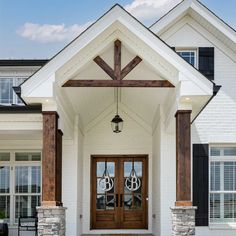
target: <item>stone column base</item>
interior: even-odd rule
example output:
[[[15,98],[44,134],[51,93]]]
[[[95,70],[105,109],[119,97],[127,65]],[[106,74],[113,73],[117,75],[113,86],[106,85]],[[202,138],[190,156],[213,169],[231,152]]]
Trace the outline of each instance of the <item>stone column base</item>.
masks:
[[[58,236],[65,236],[65,225],[66,221],[65,214],[66,209],[65,207],[57,206],[39,206],[41,207],[37,207],[38,217],[38,236],[42,236],[44,235],[51,236],[49,235]]]
[[[172,236],[190,236],[195,235],[195,211],[197,208],[198,207],[188,206],[176,206],[171,208],[172,216]]]

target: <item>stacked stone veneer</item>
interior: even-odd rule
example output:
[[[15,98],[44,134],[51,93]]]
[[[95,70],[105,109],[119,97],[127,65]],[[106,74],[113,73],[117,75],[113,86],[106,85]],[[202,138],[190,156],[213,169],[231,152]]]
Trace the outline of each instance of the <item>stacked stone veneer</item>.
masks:
[[[65,213],[66,209],[65,207],[55,206],[43,206],[37,208],[38,216],[38,236],[52,236],[50,235],[57,236],[65,236],[65,222],[66,224],[65,217]]]
[[[196,211],[197,207],[191,207],[177,206],[171,208],[172,216],[172,236],[190,236],[195,235],[195,209]]]

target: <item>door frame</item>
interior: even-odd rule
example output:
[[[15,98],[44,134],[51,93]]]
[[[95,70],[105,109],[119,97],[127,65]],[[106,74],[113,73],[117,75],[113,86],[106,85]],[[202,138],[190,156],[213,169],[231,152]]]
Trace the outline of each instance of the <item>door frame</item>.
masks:
[[[97,158],[140,158],[144,158],[146,162],[145,174],[146,182],[146,194],[145,198],[148,198],[146,201],[144,212],[145,216],[145,225],[143,229],[143,230],[147,230],[148,228],[149,223],[148,220],[149,219],[148,214],[148,208],[150,203],[149,199],[150,199],[149,194],[149,155],[147,154],[110,154],[112,155],[106,154],[97,154],[99,155],[94,154],[90,156],[90,230],[102,230],[100,229],[93,228],[93,221],[92,217],[93,211],[93,198],[92,194],[93,186],[93,160]],[[127,230],[125,229],[120,228],[116,229],[112,229],[112,228],[109,230]],[[137,228],[138,231],[140,228]],[[103,229],[106,230],[108,229]],[[136,230],[136,229],[132,229],[135,230]]]

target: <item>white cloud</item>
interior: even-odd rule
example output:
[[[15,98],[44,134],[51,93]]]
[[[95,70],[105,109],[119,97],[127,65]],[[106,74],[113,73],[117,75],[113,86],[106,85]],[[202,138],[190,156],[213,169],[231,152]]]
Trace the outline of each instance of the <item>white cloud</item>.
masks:
[[[65,24],[60,24],[56,25],[50,24],[44,24],[26,23],[18,30],[18,34],[23,37],[31,40],[43,43],[47,43],[60,42],[69,41],[76,37],[77,36],[89,26],[92,22],[88,22],[83,25],[74,24],[74,25],[69,26],[65,26]]]
[[[177,4],[183,0],[134,0],[132,3],[125,6],[125,9],[131,13],[133,15],[140,20],[144,20],[157,19],[168,11],[172,8]]]
[[[88,22],[82,25],[74,24],[70,26],[66,26],[65,24],[39,24],[27,22],[16,32],[21,36],[30,40],[42,43],[67,42],[71,40],[77,36],[89,26],[93,22]],[[140,20],[144,21],[147,20],[155,20],[165,13],[181,1],[182,0],[133,0],[132,4],[126,4],[125,9]]]

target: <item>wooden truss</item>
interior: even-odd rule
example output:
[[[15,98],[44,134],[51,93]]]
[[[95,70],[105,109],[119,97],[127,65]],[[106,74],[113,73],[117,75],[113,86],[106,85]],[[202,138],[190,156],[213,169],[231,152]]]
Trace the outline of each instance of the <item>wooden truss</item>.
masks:
[[[65,87],[174,87],[174,85],[167,80],[122,80],[143,60],[138,56],[137,56],[133,59],[122,69],[121,66],[121,41],[117,40],[114,43],[114,69],[113,69],[99,56],[98,55],[95,59],[94,57],[94,62],[106,72],[112,79],[113,80],[69,80],[62,86]]]

